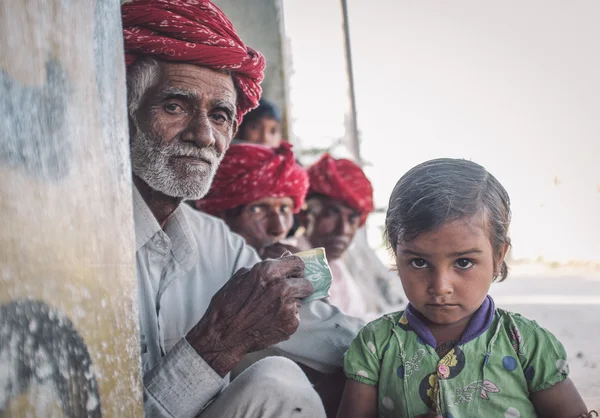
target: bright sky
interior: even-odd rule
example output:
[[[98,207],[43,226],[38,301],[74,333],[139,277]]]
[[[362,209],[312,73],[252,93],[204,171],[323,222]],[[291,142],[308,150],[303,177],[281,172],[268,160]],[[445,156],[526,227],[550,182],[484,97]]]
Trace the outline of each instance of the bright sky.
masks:
[[[372,164],[366,171],[374,183],[377,206],[385,207],[392,188],[401,175],[411,167],[425,160],[442,156],[468,158],[482,164],[503,183],[512,198],[513,220],[511,230],[514,257],[563,262],[574,260],[600,262],[600,114],[600,2],[593,0],[564,2],[540,0],[489,2],[462,0],[450,2],[382,0],[349,0],[350,17],[359,122],[363,158]],[[331,0],[285,0],[284,5],[286,29],[291,39],[294,69],[291,84],[293,127],[302,147],[321,146],[344,134],[344,113],[347,106],[343,43],[339,2]],[[370,237],[372,244],[378,245],[383,215],[370,218]]]

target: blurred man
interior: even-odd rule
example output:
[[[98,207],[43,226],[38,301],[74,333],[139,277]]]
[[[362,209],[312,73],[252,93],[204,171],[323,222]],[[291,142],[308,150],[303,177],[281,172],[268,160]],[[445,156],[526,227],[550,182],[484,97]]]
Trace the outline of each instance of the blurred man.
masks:
[[[273,245],[285,239],[293,224],[293,216],[302,208],[308,188],[308,176],[305,170],[296,163],[289,143],[283,142],[277,149],[258,145],[238,143],[231,145],[220,165],[208,194],[195,203],[198,209],[223,219],[233,232],[239,233],[263,258],[280,256],[283,247]]]
[[[246,114],[240,127],[236,138],[240,140],[256,144],[272,147],[278,147],[282,141],[281,122],[281,115],[279,110],[276,105],[265,99],[261,99],[258,107]]]
[[[308,169],[310,186],[307,198],[307,209],[302,215],[305,233],[299,241],[299,248],[324,247],[333,273],[333,281],[330,291],[330,302],[350,315],[362,317],[370,310],[366,302],[369,292],[374,294],[377,290],[374,282],[371,289],[362,290],[342,261],[342,257],[352,242],[358,230],[365,224],[368,214],[373,211],[373,190],[371,184],[360,167],[348,159],[335,159],[326,154]]]

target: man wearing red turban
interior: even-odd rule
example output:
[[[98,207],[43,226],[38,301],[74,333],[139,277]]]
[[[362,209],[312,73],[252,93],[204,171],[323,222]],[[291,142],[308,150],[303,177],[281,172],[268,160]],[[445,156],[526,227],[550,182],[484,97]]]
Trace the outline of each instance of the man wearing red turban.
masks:
[[[334,159],[329,154],[325,154],[307,170],[309,175],[310,187],[307,199],[307,208],[302,217],[305,228],[305,235],[299,239],[299,248],[316,247],[324,247],[333,273],[330,302],[349,314],[361,317],[366,315],[368,310],[364,295],[370,293],[361,290],[341,259],[352,242],[357,231],[365,224],[368,214],[373,211],[373,190],[371,184],[360,167],[352,161],[345,159]]]
[[[334,159],[329,154],[325,154],[307,170],[309,175],[310,187],[308,194],[309,206],[307,224],[307,237],[314,246],[321,246],[326,247],[328,258],[333,259],[339,258],[350,244],[357,230],[365,224],[368,214],[374,210],[373,201],[373,190],[371,184],[360,167],[352,161],[345,159]]]
[[[312,285],[304,277],[304,264],[299,257],[287,256],[261,262],[259,255],[220,220],[181,204],[185,200],[198,200],[206,194],[244,114],[258,103],[265,62],[261,54],[244,45],[226,16],[208,0],[133,0],[122,5],[124,43],[126,58],[130,151],[134,183],[133,196],[142,362],[144,377],[144,409],[147,416],[182,417],[229,417],[248,416],[279,417],[286,411],[299,417],[324,417],[323,405],[306,377],[295,363],[283,357],[271,357],[256,363],[229,385],[228,374],[247,353],[270,348],[287,357],[301,361],[322,372],[330,372],[340,367],[343,354],[362,323],[319,300],[303,304],[301,300],[313,293]]]
[[[293,225],[293,214],[299,212],[303,205],[308,188],[308,176],[305,170],[296,163],[289,143],[283,142],[277,149],[259,145],[241,143],[232,145],[221,163],[208,194],[195,203],[198,209],[223,219],[233,232],[239,233],[264,259],[266,249],[285,238]]]

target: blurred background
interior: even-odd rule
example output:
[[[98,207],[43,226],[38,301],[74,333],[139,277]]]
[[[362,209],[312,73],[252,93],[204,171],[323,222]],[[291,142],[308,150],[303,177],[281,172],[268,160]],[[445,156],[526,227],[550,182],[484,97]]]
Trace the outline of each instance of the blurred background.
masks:
[[[403,173],[420,162],[437,157],[467,158],[483,165],[501,181],[511,195],[513,214],[511,233],[513,247],[509,259],[512,273],[506,282],[491,287],[498,305],[537,320],[561,339],[569,352],[572,377],[591,407],[600,407],[600,351],[596,348],[600,342],[600,169],[597,161],[600,156],[600,2],[595,0],[555,1],[540,0],[489,2],[458,0],[453,2],[380,0],[254,0],[241,4],[233,0],[217,0],[247,43],[264,52],[268,63],[263,96],[283,107],[285,118],[285,136],[292,142],[303,163],[309,164],[325,151],[361,162],[374,187],[377,212],[369,217],[365,238],[387,267],[392,263],[381,236],[386,207],[392,188]]]

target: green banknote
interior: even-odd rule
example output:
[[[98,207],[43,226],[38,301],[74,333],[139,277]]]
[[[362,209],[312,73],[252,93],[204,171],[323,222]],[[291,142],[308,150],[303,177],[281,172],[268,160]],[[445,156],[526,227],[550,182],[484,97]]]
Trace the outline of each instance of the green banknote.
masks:
[[[294,254],[303,260],[305,264],[305,276],[312,284],[314,288],[313,294],[303,300],[303,302],[308,302],[329,297],[329,291],[332,281],[332,274],[326,256],[324,248],[316,248],[309,250]]]

